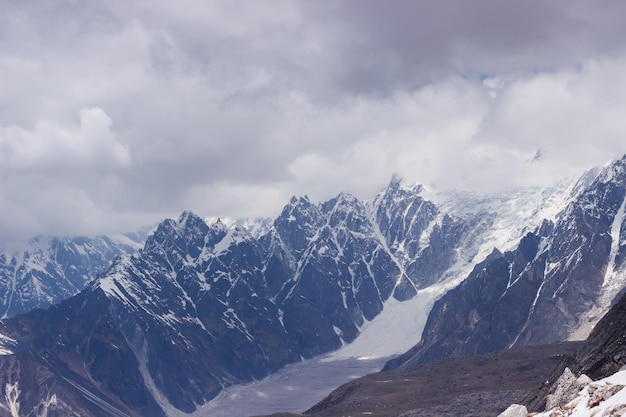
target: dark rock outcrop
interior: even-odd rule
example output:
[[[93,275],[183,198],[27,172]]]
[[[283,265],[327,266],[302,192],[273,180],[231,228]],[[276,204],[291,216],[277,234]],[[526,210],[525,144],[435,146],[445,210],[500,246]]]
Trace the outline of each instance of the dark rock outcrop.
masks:
[[[626,295],[623,295],[620,299],[609,311],[595,327],[583,346],[577,352],[574,359],[574,370],[579,374],[583,373],[595,380],[600,379],[613,374],[626,365]]]

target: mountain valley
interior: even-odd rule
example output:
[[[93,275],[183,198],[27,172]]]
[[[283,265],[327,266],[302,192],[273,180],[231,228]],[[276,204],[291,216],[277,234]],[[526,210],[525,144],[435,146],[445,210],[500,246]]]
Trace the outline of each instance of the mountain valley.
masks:
[[[508,376],[520,372],[519,381],[504,391],[525,392],[553,366],[555,355],[572,354],[570,346],[553,343],[583,339],[625,288],[623,243],[626,236],[623,220],[626,191],[626,158],[548,189],[522,190],[484,197],[460,193],[436,193],[421,186],[405,187],[397,179],[370,201],[363,202],[347,193],[316,205],[306,197],[292,197],[277,218],[258,227],[206,221],[189,211],[160,223],[138,251],[136,245],[111,250],[110,267],[98,277],[80,268],[76,274],[84,280],[65,293],[38,297],[53,305],[44,311],[24,302],[0,323],[0,386],[5,387],[0,413],[19,408],[24,415],[139,416],[180,415],[198,412],[228,386],[261,380],[287,365],[341,349],[357,358],[377,351],[371,340],[406,341],[381,350],[379,358],[409,350],[386,364],[386,370],[408,378],[403,372],[450,373],[448,366],[461,369],[466,365],[446,365],[440,360],[514,349],[492,359],[525,352],[502,371]],[[395,306],[410,302],[426,290],[435,294],[412,312],[412,328],[392,326],[400,317],[385,313]],[[60,279],[51,275],[38,277],[40,295]],[[16,258],[4,257],[8,277],[20,270]],[[54,265],[69,265],[73,262],[57,255]],[[505,376],[478,378],[474,369],[472,378],[499,381]],[[6,287],[15,289],[18,280],[8,278]],[[536,363],[537,368],[523,368],[523,361]],[[355,382],[349,392],[366,390]],[[504,396],[498,404],[519,400]],[[404,334],[404,338],[384,334],[393,331]],[[526,380],[521,373],[528,371],[534,376]],[[74,248],[72,254],[92,253]],[[480,391],[460,391],[471,396]],[[387,320],[375,326],[380,316]],[[552,348],[527,348],[548,345]]]

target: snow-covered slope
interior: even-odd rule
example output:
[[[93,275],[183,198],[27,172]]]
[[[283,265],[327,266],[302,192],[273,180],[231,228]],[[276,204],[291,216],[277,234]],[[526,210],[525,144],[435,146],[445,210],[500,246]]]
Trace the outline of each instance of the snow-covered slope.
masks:
[[[267,233],[270,229],[273,222],[273,218],[248,218],[236,219],[225,217],[208,217],[203,220],[208,224],[223,223],[228,229],[239,229],[243,230],[257,239],[258,239]]]
[[[354,342],[348,344],[324,357],[323,361],[329,362],[353,358],[360,360],[367,360],[392,357],[406,351],[418,341],[433,303],[450,288],[450,284],[442,283],[432,285],[427,288],[419,290],[417,294],[409,300],[401,302],[395,299],[391,298],[386,301],[383,311],[372,320],[364,324],[359,335]]]
[[[136,241],[127,236],[117,236],[111,237],[100,236],[94,237],[59,238],[51,237],[37,237],[20,246],[3,247],[0,251],[0,316],[4,318],[27,312],[35,308],[43,308],[76,294],[100,274],[106,271],[115,257],[123,253],[131,253],[141,248],[143,241]],[[142,235],[131,235],[136,239]]]
[[[522,236],[539,228],[545,220],[555,222],[558,215],[581,190],[581,184],[588,180],[588,173],[580,179],[576,178],[565,179],[552,186],[515,189],[496,193],[489,193],[479,194],[463,191],[455,191],[437,192],[433,190],[425,192],[426,196],[440,206],[443,211],[459,217],[487,216],[492,219],[487,231],[477,240],[472,248],[475,254],[472,260],[473,265],[482,261],[496,248],[502,252],[514,250]]]

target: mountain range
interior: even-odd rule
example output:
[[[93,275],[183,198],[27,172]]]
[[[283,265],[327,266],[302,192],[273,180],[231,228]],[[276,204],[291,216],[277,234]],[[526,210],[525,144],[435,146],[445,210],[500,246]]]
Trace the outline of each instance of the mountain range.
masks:
[[[7,247],[0,246],[0,306],[0,317],[5,318],[28,312],[36,308],[44,308],[68,298],[85,288],[87,284],[106,271],[117,256],[123,253],[132,253],[139,249],[147,236],[147,230],[142,230],[136,233],[112,237],[105,236],[64,238],[40,236],[32,239],[24,244]]]
[[[387,364],[386,369],[400,368],[427,362],[440,357],[488,353],[515,346],[547,344],[567,340],[583,340],[624,289],[626,279],[624,262],[626,237],[624,214],[626,199],[626,159],[622,159],[606,167],[596,175],[583,177],[570,201],[552,222],[546,221],[539,228],[528,232],[514,249],[504,252],[496,249],[484,260],[477,264],[465,281],[438,300],[430,314],[421,341],[407,353]]]
[[[417,346],[388,364],[386,368],[406,368],[442,357],[491,352],[513,346],[532,345],[585,337],[625,286],[621,275],[625,256],[622,247],[626,159],[618,160],[598,171],[590,171],[577,181],[564,182],[547,190],[522,190],[483,197],[465,193],[435,193],[421,186],[407,187],[395,179],[371,201],[364,202],[346,193],[316,205],[306,197],[293,197],[274,221],[254,231],[219,221],[209,223],[189,211],[162,222],[146,240],[141,251],[112,249],[117,257],[103,275],[78,273],[83,279],[66,296],[39,297],[54,305],[14,317],[16,310],[0,323],[0,386],[4,387],[3,411],[9,415],[154,416],[190,413],[216,396],[225,386],[260,379],[287,364],[328,352],[355,341],[364,325],[381,313],[390,300],[409,301],[420,290],[445,283],[454,287],[435,303]],[[4,263],[17,271],[26,263],[4,257]],[[69,265],[58,258],[50,258],[60,265]],[[52,284],[61,279],[50,275]]]

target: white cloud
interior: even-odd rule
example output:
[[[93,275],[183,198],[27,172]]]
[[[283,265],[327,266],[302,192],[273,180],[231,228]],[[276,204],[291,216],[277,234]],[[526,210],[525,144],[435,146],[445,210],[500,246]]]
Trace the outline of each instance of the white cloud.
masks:
[[[454,166],[454,159],[463,157],[487,109],[484,94],[475,83],[456,78],[412,92],[400,93],[384,100],[360,99],[339,108],[320,109],[315,119],[295,128],[311,138],[321,138],[321,143],[315,149],[300,153],[289,165],[290,172],[299,185],[320,198],[328,198],[339,191],[327,186],[334,183],[342,184],[344,191],[352,192],[364,198],[372,197],[377,188],[385,185],[394,173],[399,173],[408,181],[436,183],[444,177],[453,177],[457,171]]]
[[[586,1],[560,2],[527,1],[508,8],[496,0],[423,2],[396,2],[393,7],[379,1],[302,2],[284,1],[270,8],[251,1],[236,7],[227,1],[152,2],[48,2],[35,0],[8,4],[0,15],[0,76],[3,80],[0,109],[0,236],[19,235],[107,230],[192,209],[203,215],[234,217],[275,214],[291,194],[307,194],[314,200],[329,198],[344,190],[369,198],[397,172],[408,181],[433,183],[438,187],[491,189],[516,185],[542,184],[618,157],[625,152],[623,115],[626,101],[626,28],[618,18],[625,7],[619,1],[601,6]],[[538,149],[543,158],[529,164]]]
[[[38,121],[31,131],[18,126],[0,127],[0,164],[4,171],[37,173],[79,173],[83,171],[105,171],[113,169],[127,168],[132,164],[128,146],[118,142],[111,130],[112,121],[101,108],[86,108],[79,111],[79,124],[75,126],[64,126],[54,121],[43,119]]]
[[[493,159],[502,155],[516,153],[518,162],[507,169],[502,169],[504,183],[516,183],[523,185],[530,183],[545,183],[554,180],[555,176],[576,174],[585,168],[603,164],[626,153],[626,126],[621,121],[626,110],[626,75],[626,59],[622,57],[586,60],[577,67],[542,73],[520,76],[505,84],[491,103],[489,113],[485,115],[480,131],[476,137],[478,143],[491,146],[494,156],[485,159]],[[537,150],[541,150],[542,157],[539,163],[530,165],[526,163]]]
[[[108,233],[124,233],[130,230],[135,230],[138,224],[150,225],[164,217],[167,213],[156,213],[144,210],[137,210],[132,207],[121,210],[109,203],[112,195],[121,194],[122,190],[110,184],[114,179],[104,177],[93,177],[64,181],[44,175],[16,175],[3,179],[0,185],[2,189],[0,196],[0,230],[1,242],[22,240],[43,234],[60,236]]]

